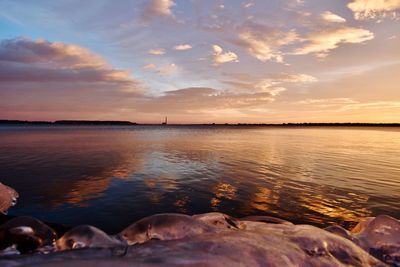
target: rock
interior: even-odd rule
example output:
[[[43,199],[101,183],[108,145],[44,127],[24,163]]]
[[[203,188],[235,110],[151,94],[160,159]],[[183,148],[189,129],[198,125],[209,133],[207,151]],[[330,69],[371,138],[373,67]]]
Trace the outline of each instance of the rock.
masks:
[[[373,257],[349,240],[312,226],[304,225],[291,226],[279,224],[265,224],[256,230],[231,230],[212,233],[206,233],[184,238],[178,240],[150,241],[142,245],[136,245],[123,248],[93,249],[81,249],[43,255],[37,255],[30,257],[21,257],[0,261],[0,265],[5,267],[16,266],[72,266],[169,266],[313,266],[386,266],[383,263]]]
[[[4,256],[0,258],[0,266],[55,266],[61,267],[90,266],[100,267],[105,266],[233,266],[369,266],[400,266],[400,230],[399,221],[389,216],[379,216],[363,221],[355,231],[350,231],[338,226],[329,226],[326,230],[308,225],[295,225],[273,220],[256,220],[250,221],[234,218],[222,213],[208,213],[192,216],[177,214],[158,214],[141,219],[124,230],[119,236],[134,245],[128,246],[94,227],[86,226],[67,232],[60,240],[71,248],[76,241],[81,248],[45,254]],[[84,239],[70,239],[77,236]]]
[[[0,249],[4,249],[10,246],[15,245],[18,250],[22,253],[25,253],[33,251],[43,246],[52,245],[56,239],[57,235],[54,230],[40,221],[34,218],[25,216],[21,216],[12,219],[0,225]]]
[[[130,245],[137,244],[141,244],[153,239],[160,240],[169,240],[180,239],[186,237],[193,236],[210,232],[215,232],[216,228],[206,224],[187,215],[170,213],[158,214],[144,218],[124,229],[119,235],[120,238],[125,240]]]
[[[370,218],[366,224],[365,221],[361,221],[362,227],[358,227],[359,230],[353,235],[358,240],[359,246],[371,254],[378,258],[394,265],[400,266],[400,221],[396,219],[386,215],[380,215],[374,218]]]
[[[6,213],[11,206],[15,205],[18,197],[19,196],[17,192],[13,189],[12,188],[1,183],[0,184],[0,212],[2,213]]]
[[[207,213],[195,215],[191,216],[195,219],[205,223],[214,227],[216,227],[224,229],[242,229],[244,228],[244,224],[239,220],[223,213],[215,212],[209,212],[211,213]]]
[[[73,228],[65,233],[61,238],[56,241],[56,246],[58,251],[64,250],[82,248],[88,247],[95,248],[100,248],[115,247],[119,245],[125,245],[120,241],[111,237],[101,230],[95,227],[87,225],[82,225]]]

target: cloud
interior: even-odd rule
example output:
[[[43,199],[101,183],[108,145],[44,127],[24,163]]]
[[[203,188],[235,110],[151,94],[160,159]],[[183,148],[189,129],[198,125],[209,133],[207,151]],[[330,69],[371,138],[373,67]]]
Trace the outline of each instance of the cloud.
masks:
[[[329,11],[326,11],[322,13],[321,16],[324,21],[335,23],[342,23],[346,22],[346,19]]]
[[[144,64],[143,69],[148,69],[153,70],[151,69],[156,69],[156,65],[152,63],[150,63],[145,65]]]
[[[376,109],[378,110],[390,108],[400,109],[400,101],[379,101],[379,102],[359,103],[353,103],[342,106],[339,110],[340,111],[355,110],[360,109],[364,110],[369,109]]]
[[[157,73],[163,76],[171,75],[173,73],[177,70],[177,68],[176,64],[172,63],[169,64],[162,67],[157,70]]]
[[[313,53],[317,54],[317,56],[326,56],[329,51],[337,48],[340,44],[349,43],[355,44],[365,42],[374,38],[374,34],[367,30],[359,28],[347,27],[337,29],[314,32],[309,35],[306,40],[306,44],[302,47],[295,50],[294,54],[299,55],[303,55]]]
[[[117,84],[121,87],[131,87],[133,90],[139,83],[129,77],[129,72],[124,70],[113,69],[103,58],[80,46],[42,40],[33,40],[26,38],[13,38],[15,39],[4,40],[0,42],[0,82],[33,82],[37,83],[54,82],[67,82],[72,83],[76,82],[97,83],[108,83]]]
[[[255,85],[255,89],[256,88],[260,91],[269,93],[274,97],[287,90],[286,88],[282,87],[271,87],[269,81],[261,81]]]
[[[285,31],[281,31],[277,29],[269,27],[265,25],[248,22],[237,30],[239,31],[238,38],[234,42],[234,43],[247,49],[250,54],[262,62],[271,61],[279,62],[283,62],[283,54],[280,50],[281,47],[290,44],[294,43],[299,41],[300,39],[297,33],[293,30]]]
[[[143,68],[144,69],[151,70],[158,74],[162,76],[165,76],[173,74],[178,68],[176,64],[175,63],[171,63],[167,65],[161,67],[157,67],[155,64],[151,63],[144,65]]]
[[[291,83],[308,83],[315,82],[318,80],[314,77],[306,74],[282,74],[278,75],[275,75],[275,77],[259,79],[256,83],[255,81],[254,88],[258,91],[267,92],[271,93],[272,96],[276,96],[280,94],[282,92],[286,91],[286,88],[281,86],[281,85]]]
[[[50,42],[42,39],[34,40],[26,38],[20,37],[15,39],[3,40],[0,44],[0,60],[4,61],[24,63],[41,63],[57,67],[70,68],[103,68],[107,66],[107,64],[104,59],[84,48],[74,45],[69,45],[58,42]]]
[[[332,98],[314,99],[310,98],[312,99],[307,99],[296,102],[299,104],[303,104],[309,106],[313,106],[320,109],[330,109],[338,112],[356,110],[362,110],[366,111],[369,109],[400,109],[400,101],[389,101],[363,102],[357,101],[351,98]]]
[[[212,47],[214,52],[213,55],[214,65],[218,65],[230,62],[238,62],[238,56],[234,53],[229,51],[227,52],[223,52],[223,50],[220,46],[216,45],[213,45]]]
[[[176,5],[174,1],[172,0],[148,0],[146,5],[143,11],[142,16],[143,20],[147,21],[151,20],[155,18],[166,17],[174,18],[174,15],[172,11],[172,7]]]
[[[192,88],[187,88],[169,91],[158,97],[153,97],[136,104],[137,110],[141,112],[158,113],[196,113],[209,112],[212,110],[221,110],[241,108],[251,107],[263,105],[273,102],[274,100],[273,96],[268,92],[252,93],[243,93],[237,94],[227,91],[223,91],[211,88],[201,87],[190,87]],[[157,108],[153,109],[155,105]]]
[[[397,12],[400,8],[400,0],[354,0],[346,6],[354,12],[354,16],[357,20],[372,19],[380,17],[392,16],[395,17],[399,14]]]
[[[155,49],[152,49],[148,50],[148,54],[155,55],[164,55],[166,52],[164,48],[159,48]]]
[[[345,104],[350,104],[357,103],[357,102],[350,98],[329,98],[319,99],[309,98],[311,99],[307,99],[303,100],[297,102],[300,104],[313,105],[317,105],[320,107],[327,107]]]
[[[255,5],[253,2],[247,2],[249,3],[244,3],[243,6],[245,8],[249,8]]]
[[[232,86],[232,90],[243,90],[251,92],[265,92],[269,93],[273,96],[276,96],[285,91],[286,91],[286,85],[291,84],[305,84],[314,82],[318,79],[310,75],[304,74],[295,74],[282,73],[278,74],[273,74],[265,75],[268,77],[256,77],[252,75],[236,74],[229,75],[233,80],[223,81],[223,83]]]
[[[177,45],[173,48],[176,50],[182,51],[183,50],[188,50],[192,48],[192,46],[188,44],[181,44]]]

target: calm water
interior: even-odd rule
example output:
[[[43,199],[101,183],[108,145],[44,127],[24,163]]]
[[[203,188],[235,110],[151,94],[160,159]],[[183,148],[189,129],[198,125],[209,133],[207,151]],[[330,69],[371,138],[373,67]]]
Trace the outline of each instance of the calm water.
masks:
[[[73,225],[82,224],[92,224],[110,232],[116,232],[139,218],[156,213],[167,212],[200,213],[219,210],[234,216],[256,215],[272,215],[300,223],[309,223],[321,226],[338,222],[346,227],[361,217],[384,213],[400,218],[400,128],[291,128],[175,127],[138,126],[130,127],[44,127],[0,127],[0,181],[13,187],[20,193],[19,204],[10,210],[10,214],[35,216],[43,220]]]

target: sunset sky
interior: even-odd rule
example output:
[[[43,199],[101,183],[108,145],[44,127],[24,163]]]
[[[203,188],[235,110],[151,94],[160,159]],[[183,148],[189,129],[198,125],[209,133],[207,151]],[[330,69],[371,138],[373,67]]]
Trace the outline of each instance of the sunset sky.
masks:
[[[32,1],[0,0],[0,119],[43,120],[77,119],[98,120],[127,120],[143,123],[160,123],[167,115],[171,123],[227,123],[342,122],[400,122],[400,0],[212,0],[139,0],[128,1],[76,0],[64,1],[44,0]]]

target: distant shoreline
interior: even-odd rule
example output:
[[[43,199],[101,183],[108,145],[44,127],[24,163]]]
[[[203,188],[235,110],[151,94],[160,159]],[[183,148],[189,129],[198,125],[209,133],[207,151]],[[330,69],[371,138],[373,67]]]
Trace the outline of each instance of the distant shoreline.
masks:
[[[166,125],[161,123],[159,124],[154,124],[148,123],[140,124],[135,122],[125,121],[112,121],[90,120],[69,120],[47,121],[33,121],[11,120],[0,120],[0,125],[34,125],[69,126],[138,126],[136,125],[145,126],[240,126],[260,126],[283,127],[400,127],[400,123],[331,123],[213,123],[205,124],[207,123],[189,124],[170,124]]]

